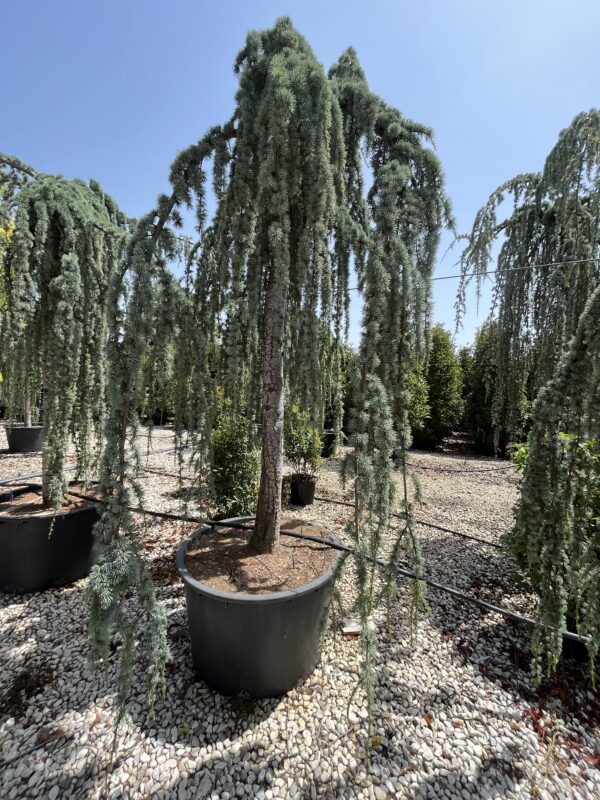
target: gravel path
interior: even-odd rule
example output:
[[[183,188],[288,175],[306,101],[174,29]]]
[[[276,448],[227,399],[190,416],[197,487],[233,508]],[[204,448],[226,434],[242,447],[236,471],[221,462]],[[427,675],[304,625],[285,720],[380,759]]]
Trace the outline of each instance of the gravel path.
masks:
[[[167,694],[151,715],[145,703],[143,665],[137,666],[137,689],[129,704],[130,720],[121,730],[116,762],[111,757],[114,664],[108,669],[108,681],[86,672],[86,610],[83,597],[85,579],[70,587],[29,595],[0,594],[0,798],[170,798],[376,798],[598,798],[600,794],[600,704],[581,668],[567,662],[557,677],[535,691],[529,673],[528,631],[437,592],[429,591],[430,614],[423,618],[413,644],[407,626],[407,586],[403,586],[394,609],[393,632],[386,632],[383,611],[375,613],[379,654],[370,769],[365,758],[368,731],[361,690],[354,693],[359,665],[358,641],[343,639],[337,627],[327,636],[320,666],[310,678],[282,699],[257,701],[223,697],[193,679],[183,590],[173,564],[176,549],[193,525],[139,519],[147,556],[168,612],[173,661],[169,666]],[[422,482],[425,504],[416,512],[419,520],[498,543],[509,529],[516,492],[514,477],[501,461],[418,453],[412,459]],[[419,525],[429,576],[520,613],[532,614],[536,603],[518,577],[515,563],[499,548]],[[149,457],[144,478],[147,508],[178,511],[177,480],[158,472],[178,472],[173,453]],[[319,501],[310,509],[290,509],[288,514],[324,524],[342,538],[351,509]],[[0,430],[0,478],[39,470],[40,456],[8,456]],[[320,497],[348,500],[339,478],[339,460],[328,461],[316,491]],[[347,612],[351,611],[352,577],[350,567],[340,586]],[[156,430],[151,448],[167,447],[173,439],[168,431]]]

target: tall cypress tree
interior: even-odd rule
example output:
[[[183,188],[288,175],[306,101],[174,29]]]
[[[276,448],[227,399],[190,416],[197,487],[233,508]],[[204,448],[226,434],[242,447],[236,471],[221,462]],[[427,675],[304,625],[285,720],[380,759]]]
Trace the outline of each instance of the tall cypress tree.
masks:
[[[431,344],[427,360],[426,370],[428,414],[414,434],[417,446],[433,447],[454,431],[459,421],[462,410],[462,373],[449,332],[440,325],[435,325],[431,332]]]

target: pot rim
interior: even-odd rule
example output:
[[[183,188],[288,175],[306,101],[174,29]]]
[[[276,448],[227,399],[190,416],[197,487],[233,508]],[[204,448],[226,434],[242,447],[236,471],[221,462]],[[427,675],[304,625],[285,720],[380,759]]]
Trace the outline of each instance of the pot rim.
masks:
[[[339,551],[334,564],[324,573],[309,583],[297,589],[290,589],[285,591],[265,594],[229,593],[215,589],[199,581],[189,573],[185,561],[189,547],[204,533],[213,530],[210,526],[201,526],[182,542],[177,552],[176,563],[177,569],[184,584],[213,599],[232,604],[264,603],[268,604],[287,601],[297,597],[306,595],[320,588],[332,578],[343,551]],[[254,520],[254,516],[227,518],[220,522],[246,522]],[[333,541],[337,542],[336,537],[331,533]],[[315,523],[306,522],[307,526]]]
[[[32,430],[42,429],[44,424],[29,425],[25,425],[25,423],[15,422],[8,422],[3,426],[7,429]]]

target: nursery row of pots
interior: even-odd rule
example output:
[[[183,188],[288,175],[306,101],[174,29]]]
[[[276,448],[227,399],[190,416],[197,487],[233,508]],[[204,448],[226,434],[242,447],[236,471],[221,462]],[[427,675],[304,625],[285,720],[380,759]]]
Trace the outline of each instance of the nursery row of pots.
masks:
[[[218,691],[232,695],[242,692],[254,697],[277,696],[287,691],[312,672],[319,660],[320,630],[330,597],[335,569],[331,568],[311,582],[297,589],[266,594],[233,594],[217,590],[195,579],[186,568],[186,558],[190,545],[212,529],[206,526],[182,543],[177,555],[177,568],[184,584],[194,665],[197,675]],[[94,526],[99,518],[98,505],[92,504],[55,513],[28,514],[25,495],[39,487],[24,486],[0,492],[0,590],[24,592],[40,591],[70,583],[87,575],[94,561]],[[301,506],[313,501],[316,479],[292,481],[292,498],[299,497]],[[252,517],[230,519],[223,522],[250,522]],[[262,642],[260,649],[254,646],[260,635]]]
[[[24,452],[41,452],[42,448],[42,427],[38,425],[32,426],[26,426],[22,424],[12,424],[6,426],[6,432],[9,452],[13,453]],[[324,430],[321,438],[323,445],[321,454],[323,458],[328,458],[335,454],[337,437],[335,430]],[[154,424],[160,424],[156,420]]]

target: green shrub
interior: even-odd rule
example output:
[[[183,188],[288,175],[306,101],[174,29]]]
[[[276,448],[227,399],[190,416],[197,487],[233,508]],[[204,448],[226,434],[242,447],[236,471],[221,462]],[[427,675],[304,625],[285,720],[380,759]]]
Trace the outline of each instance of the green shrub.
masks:
[[[314,425],[308,412],[302,411],[299,407],[294,405],[287,412],[284,423],[284,450],[286,458],[290,461],[295,474],[307,477],[316,477],[321,467],[322,462],[321,455],[322,444],[319,432]]]
[[[258,495],[260,467],[258,450],[249,446],[248,425],[246,418],[232,414],[225,414],[220,417],[218,425],[213,431],[213,439],[211,471],[213,488],[213,498],[217,508],[217,517],[243,516],[255,513]]]

